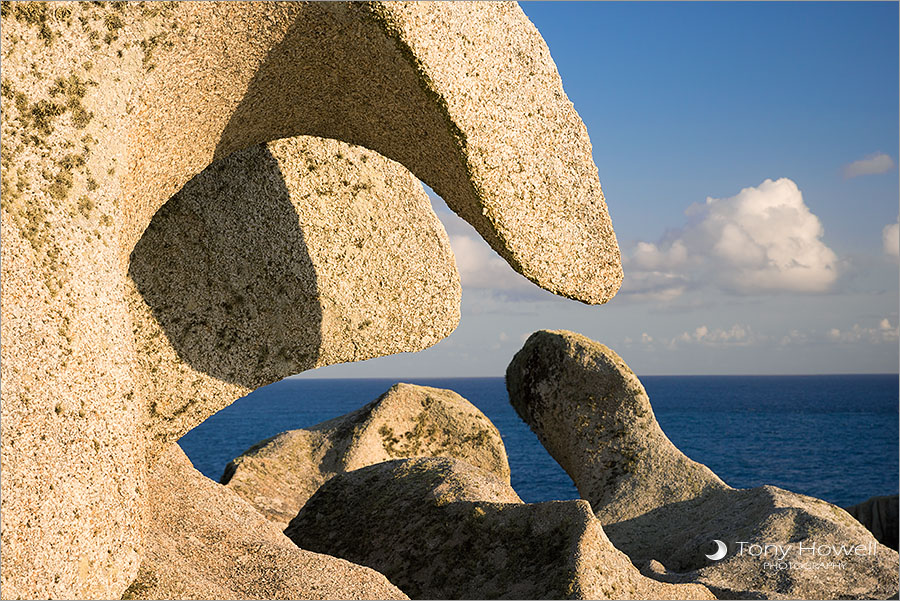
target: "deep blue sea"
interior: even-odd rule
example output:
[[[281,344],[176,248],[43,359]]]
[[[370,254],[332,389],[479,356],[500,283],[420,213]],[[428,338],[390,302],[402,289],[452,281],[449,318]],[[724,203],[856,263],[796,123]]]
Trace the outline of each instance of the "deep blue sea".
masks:
[[[690,457],[707,465],[729,484],[740,488],[771,484],[847,507],[875,495],[898,493],[898,375],[831,375],[825,376],[650,376],[642,378],[660,425],[675,445]],[[261,388],[212,416],[179,441],[197,469],[217,482],[229,461],[260,440],[286,430],[307,427],[356,409],[383,394],[397,379],[308,379],[292,378]],[[501,432],[509,458],[513,487],[525,502],[578,498],[577,491],[567,475],[548,454],[510,406],[503,378],[412,378],[406,382],[454,390],[482,410]]]

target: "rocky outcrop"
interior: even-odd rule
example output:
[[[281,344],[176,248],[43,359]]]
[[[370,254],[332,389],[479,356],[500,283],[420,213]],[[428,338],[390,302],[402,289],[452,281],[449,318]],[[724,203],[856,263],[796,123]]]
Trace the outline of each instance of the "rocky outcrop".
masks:
[[[339,559],[299,549],[275,526],[234,493],[211,481],[195,470],[177,444],[171,444],[151,467],[147,484],[149,499],[144,524],[146,530],[144,554],[137,578],[124,593],[125,599],[407,599],[405,595],[382,575],[368,568]]]
[[[708,490],[720,490],[728,488],[710,469],[684,456],[669,440],[658,425],[647,395],[638,379],[621,358],[608,348],[576,333],[540,331],[532,335],[507,368],[507,385],[512,405],[550,453],[572,477],[583,499],[588,499],[604,525],[632,518],[669,504],[694,498]]]
[[[2,4],[2,247],[0,461],[3,474],[2,597],[117,598],[134,577],[141,558],[147,465],[167,444],[248,390],[313,365],[423,348],[453,329],[457,313],[453,268],[411,178],[392,163],[363,164],[363,152],[324,150],[312,157],[266,155],[260,143],[310,135],[364,146],[399,163],[431,186],[516,269],[549,290],[595,304],[610,299],[622,279],[619,256],[584,127],[567,98],[545,44],[519,8],[509,3],[17,3]],[[222,172],[191,181],[218,159],[236,172],[265,169],[237,204],[197,205],[218,195],[196,191],[215,186],[223,193],[240,178]],[[259,232],[271,226],[284,241],[264,240],[255,259],[237,241],[259,242]],[[181,206],[158,211],[187,185]],[[283,275],[291,285],[267,290],[263,284]],[[207,246],[195,236],[220,223]],[[242,150],[254,169],[229,155]],[[158,269],[175,279],[171,283],[155,277]],[[182,268],[165,263],[190,257]],[[414,276],[403,272],[421,259]]]
[[[132,254],[126,298],[132,318],[141,387],[150,399],[146,421],[154,440],[176,439],[201,420],[256,387],[314,367],[425,348],[450,334],[459,322],[460,285],[448,239],[419,182],[401,166],[366,149],[333,140],[304,137],[278,141],[241,151],[214,163],[184,186],[156,215]]]
[[[768,598],[885,598],[897,593],[897,553],[875,541],[871,534],[843,510],[823,501],[768,486],[740,490],[729,487],[704,466],[685,457],[661,432],[641,383],[618,355],[604,346],[576,333],[541,331],[533,334],[508,366],[506,377],[511,402],[548,450],[573,479],[582,497],[589,501],[611,541],[649,575],[668,582],[697,582],[706,585],[721,598],[763,597]],[[716,540],[724,542],[727,552],[719,561],[706,558],[717,550]],[[833,561],[840,567],[817,565]]]
[[[284,532],[300,547],[338,556],[378,569],[412,598],[443,599],[465,598],[560,599],[709,599],[713,596],[703,586],[663,584],[642,576],[622,553],[612,546],[584,500],[523,505],[510,486],[493,475],[458,460],[447,458],[420,458],[390,461],[335,476],[317,491]]]
[[[873,497],[861,503],[846,508],[847,512],[865,526],[879,542],[893,549],[898,551],[898,531],[900,527],[898,519],[898,495],[891,496],[879,496]]]
[[[259,443],[228,464],[221,482],[252,504],[264,515],[284,528],[319,487],[336,474],[399,458],[418,457],[453,457],[480,468],[508,485],[510,472],[503,442],[497,429],[475,406],[453,391],[401,383],[395,385],[377,399],[356,411],[309,428],[285,432]]]

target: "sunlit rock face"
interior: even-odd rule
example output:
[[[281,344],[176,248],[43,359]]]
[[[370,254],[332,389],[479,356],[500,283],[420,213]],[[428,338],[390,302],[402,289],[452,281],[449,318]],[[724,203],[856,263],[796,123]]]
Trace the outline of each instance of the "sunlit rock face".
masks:
[[[516,269],[548,290],[593,304],[608,301],[622,280],[619,255],[583,124],[567,99],[545,44],[517,6],[506,3],[4,3],[2,10],[2,302],[2,588],[3,597],[117,598],[135,578],[142,557],[147,468],[171,441],[248,390],[303,368],[422,348],[447,335],[458,318],[458,285],[445,239],[411,173],[432,187]],[[271,141],[304,136],[344,141],[346,150],[320,140]]]
[[[273,524],[232,491],[218,485],[198,472],[177,444],[169,444],[150,468],[147,482],[149,499],[145,511],[145,535],[142,564],[137,577],[122,597],[128,599],[407,599],[405,595],[382,575],[371,569],[336,558],[299,549]]]
[[[648,575],[665,582],[697,582],[705,585],[721,598],[886,598],[897,593],[897,552],[878,543],[869,531],[843,510],[826,502],[770,486],[733,490],[704,465],[690,460],[670,442],[657,423],[647,394],[636,375],[613,350],[580,334],[564,331],[539,331],[532,334],[507,368],[506,379],[511,403],[548,450],[572,478],[582,497],[589,501],[611,541]],[[801,567],[823,562],[823,557],[842,565],[831,569]],[[713,541],[722,541],[728,551],[718,558],[710,559],[718,547]],[[794,568],[780,567],[779,561],[795,563]]]
[[[426,348],[450,334],[459,320],[460,284],[448,238],[420,184],[405,168],[369,150],[334,140],[300,136],[253,147],[216,162],[199,174],[159,210],[132,254],[126,287],[142,389],[150,401],[146,421],[154,440],[173,441],[236,398],[286,376],[316,367]]]
[[[498,478],[509,484],[510,471],[503,442],[497,429],[479,409],[453,391],[401,383],[393,386],[377,399],[355,411],[309,428],[288,431],[258,443],[227,465],[221,482],[252,504],[269,519],[285,527],[320,486],[336,474],[399,458],[412,457],[452,457],[494,474]]]

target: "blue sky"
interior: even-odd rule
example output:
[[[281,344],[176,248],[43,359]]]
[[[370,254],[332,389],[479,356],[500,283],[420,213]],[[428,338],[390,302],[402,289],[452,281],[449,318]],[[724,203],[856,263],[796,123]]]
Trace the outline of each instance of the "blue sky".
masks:
[[[625,286],[608,305],[591,307],[544,293],[509,268],[436,198],[433,205],[451,237],[463,281],[462,320],[455,334],[426,351],[316,370],[307,377],[500,376],[525,337],[535,329],[577,330],[614,348],[638,374],[720,374],[896,372],[898,368],[898,70],[898,4],[854,2],[804,3],[555,3],[527,2],[520,5],[546,40],[568,95],[588,128],[601,181],[625,261]]]

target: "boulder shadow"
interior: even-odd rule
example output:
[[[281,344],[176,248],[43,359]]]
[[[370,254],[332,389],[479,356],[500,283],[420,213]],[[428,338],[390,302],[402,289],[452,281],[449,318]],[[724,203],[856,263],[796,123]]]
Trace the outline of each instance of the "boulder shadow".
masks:
[[[253,389],[315,366],[320,352],[322,312],[317,291],[317,277],[299,220],[278,163],[266,145],[258,145],[217,160],[193,178],[157,212],[132,253],[128,274],[180,360],[195,370],[231,384]]]

